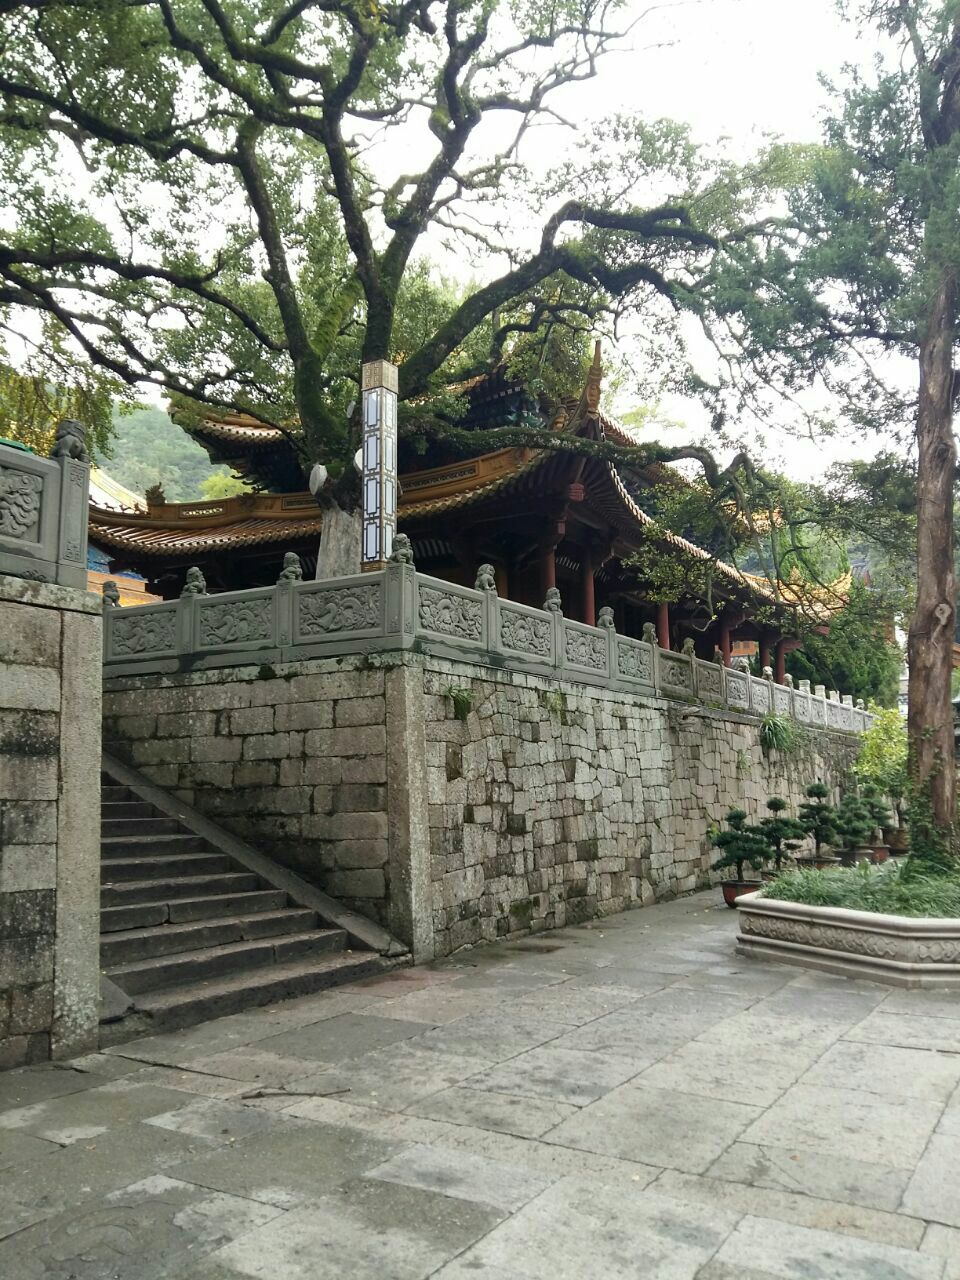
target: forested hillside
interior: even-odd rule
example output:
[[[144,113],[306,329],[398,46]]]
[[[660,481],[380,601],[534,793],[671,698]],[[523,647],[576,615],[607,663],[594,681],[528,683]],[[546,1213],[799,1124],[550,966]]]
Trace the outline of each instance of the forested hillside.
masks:
[[[169,501],[188,501],[205,497],[203,482],[216,475],[231,480],[229,470],[223,466],[212,466],[206,452],[172,421],[164,409],[150,406],[126,414],[114,410],[114,436],[109,446],[110,452],[97,460],[109,474],[129,488],[141,494],[158,483]]]

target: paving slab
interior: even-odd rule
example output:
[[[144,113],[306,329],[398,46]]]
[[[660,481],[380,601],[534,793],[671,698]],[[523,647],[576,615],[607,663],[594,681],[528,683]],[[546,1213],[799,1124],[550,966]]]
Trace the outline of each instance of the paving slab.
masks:
[[[465,1280],[480,1275],[521,1277],[525,1280],[581,1280],[585,1277],[606,1277],[610,1280],[635,1280],[639,1277],[656,1277],[660,1280],[693,1280],[700,1266],[713,1255],[736,1224],[737,1215],[713,1208],[703,1208],[643,1190],[605,1187],[571,1176],[554,1185],[437,1273],[444,1280]]]
[[[570,1031],[569,1024],[543,1018],[518,1010],[511,1004],[506,1009],[500,1007],[464,1017],[445,1026],[429,1031],[420,1037],[419,1043],[426,1047],[461,1056],[478,1058],[481,1062],[497,1063],[514,1057],[524,1051],[554,1040]]]
[[[741,1135],[744,1142],[773,1146],[797,1146],[838,1155],[856,1154],[859,1159],[899,1167],[911,1167],[919,1160],[942,1113],[942,1103],[891,1094],[884,1096],[851,1088],[799,1084],[792,1087]]]
[[[0,1116],[0,1128],[30,1134],[64,1146],[91,1140],[133,1122],[185,1104],[188,1100],[183,1093],[154,1086],[130,1084],[128,1077],[87,1090],[81,1094],[67,1095],[3,1112]]]
[[[577,1112],[577,1106],[551,1100],[462,1087],[455,1087],[431,1095],[408,1107],[407,1111],[418,1116],[510,1134],[523,1138],[536,1138]]]
[[[471,1088],[543,1098],[578,1106],[584,1106],[636,1075],[643,1065],[629,1058],[611,1054],[594,1053],[546,1046],[529,1051],[471,1077]]]
[[[953,1133],[935,1133],[931,1138],[904,1193],[902,1207],[905,1212],[948,1226],[960,1228],[960,1137]]]
[[[545,1141],[653,1165],[701,1173],[754,1122],[760,1113],[759,1107],[644,1086],[641,1081],[616,1089],[544,1135]]]
[[[911,1250],[856,1238],[846,1235],[776,1222],[760,1217],[745,1217],[721,1245],[716,1257],[717,1262],[736,1268],[753,1268],[780,1280],[831,1280],[835,1277],[844,1280],[942,1280],[943,1260]]]
[[[424,1280],[450,1259],[491,1230],[502,1219],[502,1211],[427,1190],[374,1179],[363,1179],[350,1184],[346,1194],[320,1196],[313,1202],[277,1218],[213,1253],[201,1264],[183,1272],[171,1280],[281,1280],[344,1280],[345,1276],[375,1280]]]
[[[165,1280],[180,1260],[194,1260],[276,1217],[279,1211],[265,1205],[186,1184],[162,1175],[154,1175],[75,1209],[71,1209],[29,1227],[0,1242],[0,1273],[21,1280],[64,1280],[121,1277],[125,1280]]]
[[[344,1013],[303,1027],[273,1035],[258,1042],[260,1049],[274,1054],[325,1063],[334,1063],[353,1058],[370,1050],[411,1038],[432,1029],[432,1024],[377,1017],[375,1013]]]
[[[708,1169],[710,1176],[744,1184],[748,1186],[793,1192],[808,1196],[889,1211],[897,1211],[911,1174],[910,1168],[887,1166],[845,1155],[793,1146],[775,1147],[736,1141]]]
[[[423,1098],[447,1089],[478,1073],[485,1064],[481,1060],[422,1047],[418,1041],[405,1040],[340,1063],[335,1069],[290,1080],[286,1084],[287,1092],[313,1092],[347,1097],[355,1104],[392,1110],[401,1110]]]
[[[952,1053],[960,1053],[960,1020],[925,1014],[889,1013],[881,1006],[848,1032],[846,1038],[857,1041],[903,1047],[935,1050]]]
[[[842,1084],[857,1090],[889,1096],[893,1089],[900,1097],[924,1099],[945,1104],[960,1084],[960,1056],[930,1049],[908,1048],[879,1044],[844,1040],[832,1045],[803,1076],[802,1083],[814,1087]]]
[[[461,1152],[451,1152],[425,1145],[413,1145],[368,1172],[365,1177],[391,1182],[489,1206],[512,1213],[547,1188],[549,1181],[523,1170],[517,1170],[512,1165]]]
[[[170,1171],[176,1178],[284,1208],[294,1207],[338,1188],[395,1155],[404,1144],[374,1136],[355,1129],[293,1119],[284,1115],[273,1117],[274,1123],[269,1129],[212,1152],[185,1160]]]

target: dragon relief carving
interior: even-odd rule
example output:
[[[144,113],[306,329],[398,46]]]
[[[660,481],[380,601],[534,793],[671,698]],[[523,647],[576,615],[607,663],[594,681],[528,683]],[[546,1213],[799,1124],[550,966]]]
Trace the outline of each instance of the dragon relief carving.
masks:
[[[299,629],[302,634],[311,635],[350,631],[367,631],[380,627],[381,591],[380,584],[372,584],[348,588],[327,590],[301,595],[299,601]]]
[[[500,634],[499,638],[501,646],[518,652],[532,654],[536,656],[550,656],[552,623],[549,618],[531,616],[503,609],[500,619]]]
[[[702,696],[718,699],[722,699],[723,692],[721,668],[713,663],[700,662],[698,666],[698,689]]]
[[[237,600],[213,604],[204,604],[201,611],[199,625],[199,637],[201,646],[206,647],[220,644],[249,643],[272,639],[272,601],[264,597],[245,601]]]
[[[42,487],[42,480],[40,476],[10,468],[0,466],[0,535],[24,541],[37,541]]]
[[[653,684],[652,665],[652,656],[649,648],[629,646],[620,641],[617,647],[617,662],[618,672],[622,676]]]
[[[482,606],[480,602],[459,595],[421,586],[419,592],[419,624],[425,629],[436,633],[479,642],[482,637]]]
[[[671,657],[664,652],[660,658],[660,680],[662,684],[690,692],[692,688],[691,669],[688,663]]]
[[[576,630],[565,629],[565,658],[569,663],[602,671],[606,665],[606,643],[605,638]]]
[[[161,612],[124,611],[111,616],[111,648],[115,656],[131,655],[175,649],[175,612],[171,609]]]
[[[744,709],[749,708],[749,691],[748,678],[740,672],[728,669],[726,676],[726,700],[729,706]]]

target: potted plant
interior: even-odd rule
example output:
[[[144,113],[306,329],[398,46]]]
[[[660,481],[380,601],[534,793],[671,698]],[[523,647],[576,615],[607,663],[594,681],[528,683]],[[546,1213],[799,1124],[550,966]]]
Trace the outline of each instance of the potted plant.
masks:
[[[841,863],[845,866],[854,866],[863,859],[873,860],[873,847],[871,841],[875,825],[869,808],[864,800],[849,792],[841,800],[834,817],[834,828],[840,840],[841,846]]]
[[[765,834],[758,828],[747,825],[745,811],[733,807],[726,815],[727,830],[713,830],[710,834],[711,844],[720,851],[720,855],[712,864],[712,870],[736,869],[736,878],[722,879],[721,884],[724,900],[728,907],[735,907],[737,896],[754,891],[761,887],[761,881],[757,879],[748,880],[745,875],[746,865],[758,871],[773,853]]]
[[[785,814],[788,807],[787,801],[780,797],[774,796],[767,799],[766,806],[771,816],[762,819],[759,825],[771,848],[773,865],[772,878],[780,874],[785,857],[795,856],[806,833],[804,828],[798,820]],[[761,873],[765,876],[769,873]]]
[[[882,832],[891,829],[892,815],[879,790],[876,786],[867,783],[862,790],[862,800],[874,825],[873,839],[874,843],[874,861],[878,863],[885,861],[888,857],[890,852],[889,848],[882,840]]]
[[[818,781],[809,785],[806,789],[807,800],[801,803],[798,808],[799,824],[804,831],[813,838],[815,851],[812,858],[797,857],[797,862],[801,865],[812,864],[816,869],[839,863],[839,859],[826,853],[825,849],[836,836],[834,825],[836,810],[829,802],[829,790],[822,782]]]
[[[898,709],[870,706],[873,718],[870,728],[863,734],[854,770],[861,783],[887,798],[893,807],[896,823],[891,825],[889,817],[883,827],[883,840],[893,852],[905,852],[908,846],[904,801],[907,788],[907,732],[905,720]]]

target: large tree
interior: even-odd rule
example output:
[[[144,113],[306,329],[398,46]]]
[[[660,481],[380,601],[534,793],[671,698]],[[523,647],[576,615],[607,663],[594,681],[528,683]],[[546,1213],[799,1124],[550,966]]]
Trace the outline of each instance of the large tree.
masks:
[[[188,403],[250,410],[295,435],[306,463],[322,459],[336,474],[353,450],[348,416],[360,360],[387,358],[401,362],[401,400],[422,403],[496,354],[641,307],[652,313],[651,335],[683,307],[700,307],[694,286],[741,212],[735,185],[721,169],[701,173],[687,138],[674,126],[617,119],[579,143],[578,158],[534,179],[522,165],[523,146],[534,126],[561,125],[571,88],[595,75],[602,55],[626,34],[624,10],[610,0],[513,0],[403,0],[380,6],[360,0],[134,0],[0,0],[0,209],[0,303],[9,325],[29,311],[51,315],[90,362],[128,384],[152,383]],[[421,253],[428,232],[478,263],[479,283],[458,291],[426,285]]]

